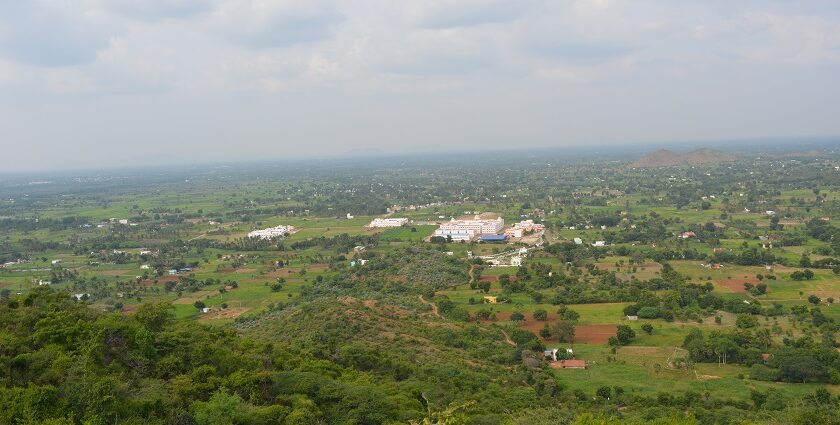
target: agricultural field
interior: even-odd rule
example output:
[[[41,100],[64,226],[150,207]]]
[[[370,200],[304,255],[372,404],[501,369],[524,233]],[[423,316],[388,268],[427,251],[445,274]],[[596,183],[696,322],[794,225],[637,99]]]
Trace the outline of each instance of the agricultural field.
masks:
[[[834,168],[840,159],[828,152],[818,161],[756,154],[731,163],[649,170],[630,167],[626,161],[563,162],[562,158],[518,159],[521,168],[504,165],[496,175],[458,163],[407,161],[398,169],[380,163],[346,168],[312,164],[280,170],[264,165],[240,172],[224,169],[173,171],[105,178],[101,174],[54,178],[51,185],[29,185],[34,178],[10,177],[0,180],[0,322],[0,340],[19,345],[13,350],[0,347],[0,363],[9,366],[0,376],[0,400],[10,401],[29,383],[57,403],[76,404],[51,390],[80,384],[59,377],[77,373],[54,353],[102,364],[101,384],[130,406],[166,405],[163,423],[173,423],[177,411],[193,411],[227,396],[245,410],[276,418],[311,414],[323,423],[385,423],[383,417],[415,422],[430,410],[462,409],[468,424],[503,424],[536,407],[551,417],[590,414],[627,419],[677,418],[707,423],[769,422],[791,423],[804,404],[840,398],[840,232],[840,178]],[[442,241],[430,237],[441,222],[480,214],[503,217],[506,225],[529,219],[545,227],[529,244]],[[174,337],[201,359],[192,364],[175,362]],[[249,238],[248,232],[283,225],[295,230],[269,239]],[[408,225],[395,228],[366,227],[376,217],[408,218]],[[161,388],[181,398],[178,407],[154,395]],[[146,391],[131,397],[117,382],[130,382]],[[188,394],[179,386],[188,380],[204,392]],[[97,354],[81,351],[81,341],[98,349]],[[106,406],[107,415],[125,414],[120,408]],[[219,381],[205,380],[211,369]],[[545,357],[556,348],[560,358]]]

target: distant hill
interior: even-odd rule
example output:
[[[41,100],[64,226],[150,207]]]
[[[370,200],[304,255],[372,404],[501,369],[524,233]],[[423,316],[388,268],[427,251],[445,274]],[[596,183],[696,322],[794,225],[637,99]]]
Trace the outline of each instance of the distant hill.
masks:
[[[669,166],[692,165],[713,164],[723,162],[736,160],[737,157],[720,151],[709,149],[697,149],[684,154],[676,153],[665,149],[661,149],[646,155],[637,161],[631,164],[632,167],[660,167]]]

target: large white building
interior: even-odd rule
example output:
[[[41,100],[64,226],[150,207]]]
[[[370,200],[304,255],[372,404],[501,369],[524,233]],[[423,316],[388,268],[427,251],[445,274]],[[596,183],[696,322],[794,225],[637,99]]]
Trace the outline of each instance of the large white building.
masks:
[[[396,227],[400,227],[404,225],[408,224],[408,218],[376,218],[369,223],[368,227],[375,228]]]
[[[542,231],[546,228],[544,225],[536,223],[532,220],[525,220],[520,222],[516,223],[511,227],[505,230],[504,234],[510,237],[521,238],[525,233],[530,232],[535,232]]]
[[[287,236],[295,231],[294,227],[290,225],[288,226],[281,225],[274,227],[260,230],[256,230],[248,233],[248,238],[271,239],[278,237]]]
[[[450,238],[455,241],[470,240],[479,235],[492,235],[499,234],[502,230],[504,226],[504,220],[500,217],[492,220],[484,219],[480,219],[477,215],[473,219],[461,220],[452,219],[451,221],[441,224],[439,228],[434,232],[433,237],[439,237]]]

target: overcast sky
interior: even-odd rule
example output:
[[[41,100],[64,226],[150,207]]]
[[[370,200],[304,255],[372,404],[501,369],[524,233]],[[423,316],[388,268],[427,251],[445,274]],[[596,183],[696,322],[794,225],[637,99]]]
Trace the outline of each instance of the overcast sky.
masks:
[[[533,147],[840,134],[840,1],[644,0],[417,0],[0,0],[0,171],[249,159],[370,152],[387,153],[453,149]]]

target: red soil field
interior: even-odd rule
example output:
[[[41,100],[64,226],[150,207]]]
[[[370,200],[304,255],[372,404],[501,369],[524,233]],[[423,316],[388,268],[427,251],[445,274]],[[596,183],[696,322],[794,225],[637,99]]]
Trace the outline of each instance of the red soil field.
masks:
[[[748,278],[722,279],[718,279],[714,281],[717,284],[725,287],[736,293],[746,293],[744,286],[745,283],[749,283],[753,285],[757,285],[760,281],[754,277]],[[768,292],[770,292],[769,283],[768,285]]]
[[[574,343],[601,344],[607,344],[609,337],[616,335],[617,325],[580,325],[575,327],[575,336]]]

